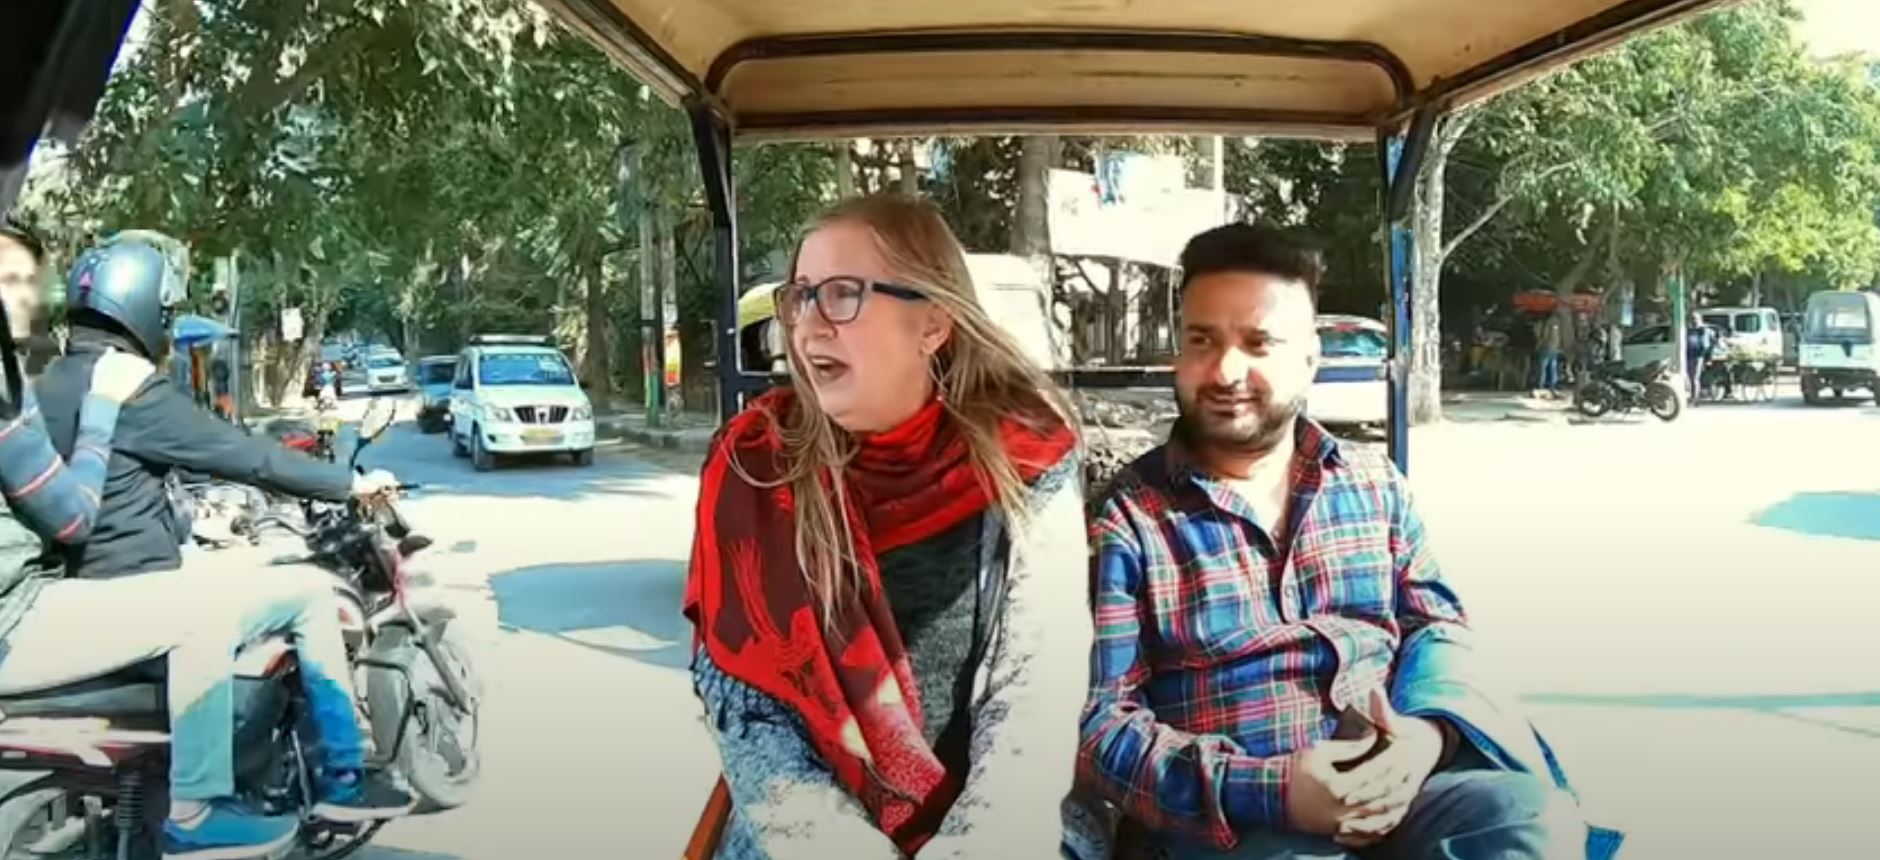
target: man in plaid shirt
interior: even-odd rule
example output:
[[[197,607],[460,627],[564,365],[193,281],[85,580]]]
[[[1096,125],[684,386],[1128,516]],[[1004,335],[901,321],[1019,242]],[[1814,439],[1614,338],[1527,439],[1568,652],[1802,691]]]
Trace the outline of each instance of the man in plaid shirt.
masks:
[[[1123,852],[1170,858],[1382,857],[1387,858],[1574,858],[1611,853],[1617,834],[1590,837],[1549,749],[1514,709],[1474,683],[1465,614],[1427,548],[1401,474],[1381,454],[1344,446],[1302,414],[1319,355],[1315,309],[1320,257],[1278,233],[1232,224],[1197,236],[1183,253],[1182,346],[1175,368],[1181,417],[1169,443],[1146,454],[1117,477],[1092,526],[1096,625],[1092,696],[1083,719],[1079,784],[1126,816]]]

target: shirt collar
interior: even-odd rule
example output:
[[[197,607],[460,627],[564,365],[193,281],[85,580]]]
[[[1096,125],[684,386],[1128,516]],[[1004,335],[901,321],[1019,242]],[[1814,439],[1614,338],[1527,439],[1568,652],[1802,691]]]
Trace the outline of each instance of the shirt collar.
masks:
[[[1302,466],[1309,469],[1336,469],[1348,463],[1338,439],[1316,422],[1302,415],[1296,419],[1294,430],[1295,448],[1292,465],[1295,472]],[[1179,483],[1194,483],[1204,485],[1219,480],[1204,470],[1196,461],[1176,430],[1172,430],[1169,439],[1164,447],[1170,477]]]

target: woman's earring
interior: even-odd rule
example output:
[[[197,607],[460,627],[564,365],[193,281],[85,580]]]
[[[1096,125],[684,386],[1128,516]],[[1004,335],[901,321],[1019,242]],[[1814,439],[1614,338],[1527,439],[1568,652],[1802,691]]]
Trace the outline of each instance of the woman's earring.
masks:
[[[947,391],[944,378],[938,367],[938,362],[932,353],[925,354],[927,368],[934,385],[934,396],[943,402],[947,400]]]

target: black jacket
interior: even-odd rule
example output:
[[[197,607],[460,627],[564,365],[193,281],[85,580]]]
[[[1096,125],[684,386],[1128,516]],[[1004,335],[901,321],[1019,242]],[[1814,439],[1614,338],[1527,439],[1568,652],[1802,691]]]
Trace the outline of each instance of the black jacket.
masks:
[[[120,411],[99,514],[89,541],[68,551],[67,575],[98,579],[181,567],[181,544],[188,538],[173,511],[164,480],[173,469],[198,472],[298,497],[340,501],[350,496],[352,477],[345,466],[327,463],[288,450],[270,439],[253,437],[199,407],[168,379],[157,373]],[[79,328],[68,355],[53,362],[34,384],[50,437],[63,455],[69,457],[75,441],[79,411],[89,387],[94,365],[106,347],[131,348],[111,335]]]

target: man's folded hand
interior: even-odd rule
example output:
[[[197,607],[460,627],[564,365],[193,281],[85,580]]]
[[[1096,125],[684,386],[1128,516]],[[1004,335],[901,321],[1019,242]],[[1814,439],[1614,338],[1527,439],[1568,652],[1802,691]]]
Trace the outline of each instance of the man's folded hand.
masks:
[[[1377,730],[1391,741],[1378,756],[1346,773],[1337,774],[1330,786],[1344,812],[1334,834],[1338,843],[1358,849],[1381,840],[1400,823],[1425,782],[1441,762],[1446,744],[1444,730],[1434,721],[1397,714],[1383,690],[1375,690],[1367,705],[1367,715]]]

